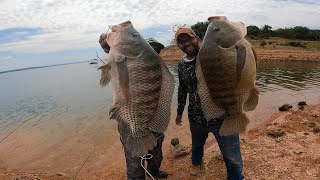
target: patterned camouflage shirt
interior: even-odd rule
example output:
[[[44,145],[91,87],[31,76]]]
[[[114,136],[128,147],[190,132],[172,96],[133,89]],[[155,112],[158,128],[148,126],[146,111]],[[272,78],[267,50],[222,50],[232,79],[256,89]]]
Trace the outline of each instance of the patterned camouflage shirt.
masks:
[[[206,120],[205,119],[201,108],[201,103],[200,98],[197,92],[197,80],[195,71],[196,63],[196,59],[189,61],[185,58],[178,64],[179,85],[178,90],[178,101],[177,114],[182,116],[184,109],[186,103],[187,95],[189,95],[189,99],[188,112],[189,121],[197,124],[202,122]]]

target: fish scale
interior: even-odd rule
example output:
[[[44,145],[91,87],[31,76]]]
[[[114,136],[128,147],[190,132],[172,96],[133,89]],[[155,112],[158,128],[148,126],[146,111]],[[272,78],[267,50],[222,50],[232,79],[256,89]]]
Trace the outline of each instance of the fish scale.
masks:
[[[174,89],[174,81],[173,77],[166,66],[162,61],[159,56],[132,26],[131,22],[126,22],[112,27],[112,32],[108,34],[107,41],[111,48],[110,50],[108,63],[100,68],[102,71],[101,81],[102,85],[106,85],[109,81],[107,78],[111,78],[112,85],[113,103],[110,113],[110,119],[114,119],[118,121],[118,129],[123,143],[126,148],[131,150],[131,156],[142,156],[146,154],[156,146],[157,142],[152,132],[164,133],[169,123],[171,102]]]
[[[229,135],[245,131],[246,127],[249,122],[249,120],[244,111],[254,110],[257,105],[259,91],[255,84],[256,72],[256,59],[251,46],[249,42],[245,40],[246,28],[243,23],[237,22],[231,22],[224,16],[208,17],[209,24],[203,40],[203,43],[199,51],[196,71],[198,82],[198,90],[201,101],[204,114],[207,120],[213,119],[223,115],[227,115],[219,131],[220,135]]]

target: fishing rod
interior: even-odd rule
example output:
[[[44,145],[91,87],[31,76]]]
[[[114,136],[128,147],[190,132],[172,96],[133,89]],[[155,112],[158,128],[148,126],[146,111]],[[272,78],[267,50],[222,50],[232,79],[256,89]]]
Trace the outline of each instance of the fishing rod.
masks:
[[[96,50],[96,55],[99,60],[104,64],[106,63],[99,57],[99,56]]]
[[[99,56],[97,51],[96,50],[96,55],[99,60],[104,64],[106,64]],[[111,25],[109,25],[106,33],[108,33],[111,28]]]

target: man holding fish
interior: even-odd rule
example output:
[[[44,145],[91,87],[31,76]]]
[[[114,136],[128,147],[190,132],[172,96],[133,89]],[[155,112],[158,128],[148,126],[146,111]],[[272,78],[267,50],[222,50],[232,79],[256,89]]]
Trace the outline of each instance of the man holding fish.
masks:
[[[243,111],[249,111],[254,109],[257,105],[259,92],[255,84],[256,63],[254,54],[250,44],[243,38],[246,34],[246,29],[243,23],[237,23],[229,22],[226,17],[216,16],[207,18],[210,23],[206,32],[202,45],[200,47],[200,40],[190,28],[183,27],[178,29],[175,34],[175,39],[179,48],[186,54],[178,66],[179,81],[178,96],[178,102],[176,124],[181,125],[183,113],[187,95],[189,94],[188,116],[192,138],[192,162],[191,175],[195,176],[200,173],[205,171],[205,166],[203,161],[204,149],[204,145],[210,131],[215,136],[224,159],[227,171],[227,179],[232,180],[243,179],[242,170],[243,166],[240,148],[239,133],[244,132],[249,120]]]
[[[136,31],[130,21],[127,21],[111,27],[112,31],[101,35],[99,42],[105,52],[109,53],[107,63],[99,68],[102,72],[100,83],[103,87],[108,84],[110,80],[112,84],[113,104],[110,110],[110,119],[114,119],[118,121],[118,129],[125,154],[128,180],[141,180],[145,179],[145,170],[143,166],[144,161],[146,158],[148,163],[147,170],[150,175],[161,178],[165,178],[169,175],[160,169],[162,158],[162,144],[164,137],[163,133],[167,128],[170,118],[170,113],[171,101],[174,88],[174,80],[172,75],[158,54],[163,49],[163,45],[159,43],[153,38],[146,40]]]

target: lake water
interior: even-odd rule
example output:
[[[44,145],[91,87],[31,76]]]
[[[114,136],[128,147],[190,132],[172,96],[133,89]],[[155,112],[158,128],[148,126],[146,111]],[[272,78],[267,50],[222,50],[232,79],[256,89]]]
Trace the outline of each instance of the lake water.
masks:
[[[90,65],[86,63],[71,64],[3,73],[0,72],[0,152],[0,166],[11,167],[30,165],[30,158],[33,162],[49,163],[53,159],[59,159],[67,152],[78,148],[79,153],[74,155],[74,159],[81,155],[81,147],[85,144],[93,144],[108,136],[103,141],[112,142],[118,136],[115,121],[108,121],[108,113],[112,98],[110,85],[102,89],[99,85],[100,73],[95,65]],[[320,63],[303,62],[278,62],[266,63],[262,62],[258,64],[257,83],[261,91],[259,104],[256,110],[248,114],[251,120],[251,126],[257,125],[270,117],[272,113],[277,112],[279,106],[285,103],[291,103],[296,109],[296,104],[300,101],[305,101],[309,104],[320,103]],[[177,88],[177,62],[168,62],[168,66],[175,78]],[[45,151],[53,148],[62,154],[48,156]],[[177,96],[175,91],[172,106],[174,112]],[[70,146],[60,146],[61,142],[69,142]],[[48,160],[42,162],[44,155]]]

